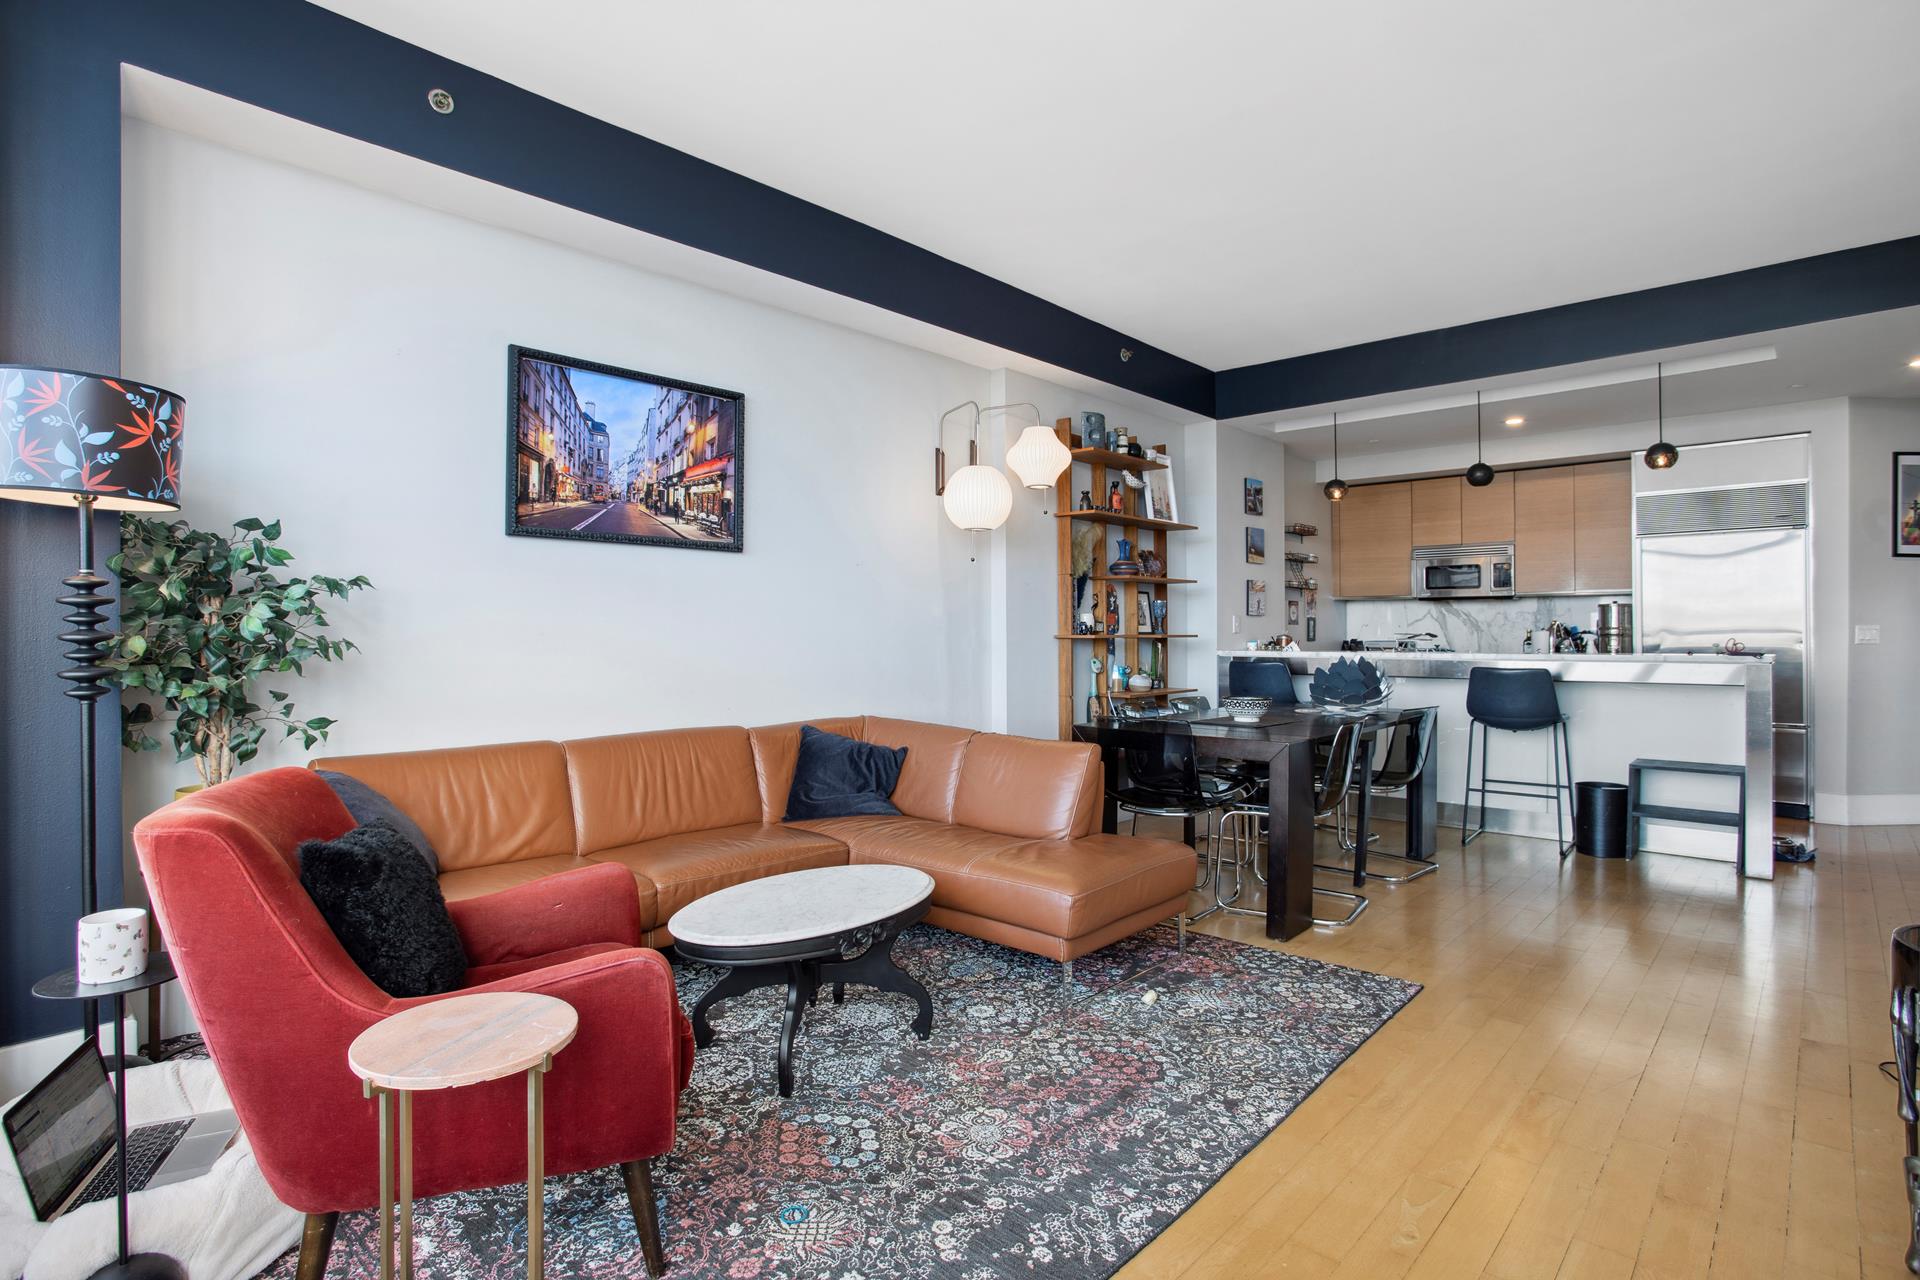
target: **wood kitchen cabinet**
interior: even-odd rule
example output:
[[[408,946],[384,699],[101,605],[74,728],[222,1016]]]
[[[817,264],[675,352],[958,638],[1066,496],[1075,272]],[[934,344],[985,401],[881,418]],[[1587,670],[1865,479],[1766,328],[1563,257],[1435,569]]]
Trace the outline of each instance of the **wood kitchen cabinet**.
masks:
[[[1412,546],[1453,546],[1462,542],[1462,490],[1466,487],[1460,478],[1451,476],[1412,481],[1409,485]]]
[[[1335,521],[1336,595],[1344,597],[1408,596],[1410,592],[1412,548],[1414,544],[1411,486],[1405,482],[1352,487],[1343,501],[1336,505],[1337,517]]]
[[[1581,464],[1574,467],[1573,506],[1576,590],[1584,592],[1632,589],[1631,501],[1631,463],[1625,459]]]
[[[1577,562],[1575,539],[1575,466],[1523,470],[1514,474],[1515,552],[1515,589],[1519,595],[1559,594],[1576,590]]]
[[[1515,540],[1514,472],[1499,472],[1489,486],[1476,488],[1459,481],[1460,495],[1460,542],[1467,544],[1510,543]]]
[[[1411,594],[1410,565],[1413,547],[1513,542],[1515,549],[1515,589],[1520,596],[1631,590],[1631,461],[1612,460],[1498,473],[1491,485],[1476,490],[1457,476],[1354,487],[1334,509],[1334,590],[1337,597],[1405,597]]]

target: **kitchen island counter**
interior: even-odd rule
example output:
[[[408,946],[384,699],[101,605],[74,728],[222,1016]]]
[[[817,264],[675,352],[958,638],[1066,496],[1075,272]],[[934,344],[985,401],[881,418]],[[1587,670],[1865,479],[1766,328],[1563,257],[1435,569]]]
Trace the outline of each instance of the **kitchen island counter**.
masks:
[[[1444,802],[1464,795],[1467,725],[1464,689],[1473,667],[1541,668],[1553,675],[1568,725],[1575,780],[1625,782],[1630,760],[1647,757],[1745,765],[1747,774],[1745,875],[1771,879],[1773,815],[1773,663],[1770,655],[1688,654],[1524,654],[1219,650],[1219,692],[1228,690],[1228,664],[1241,659],[1283,663],[1293,677],[1297,695],[1305,703],[1310,673],[1341,658],[1365,658],[1394,680],[1391,705],[1439,707],[1434,761],[1445,820],[1459,822],[1460,806]],[[1725,831],[1648,822],[1643,847],[1653,851],[1732,861],[1734,838]],[[1503,777],[1552,777],[1544,734],[1495,733],[1489,734],[1492,771]],[[1648,780],[1649,799],[1656,803],[1726,809],[1731,803],[1724,780],[1664,775]],[[1490,797],[1488,828],[1533,836],[1554,836],[1553,807],[1517,797]]]

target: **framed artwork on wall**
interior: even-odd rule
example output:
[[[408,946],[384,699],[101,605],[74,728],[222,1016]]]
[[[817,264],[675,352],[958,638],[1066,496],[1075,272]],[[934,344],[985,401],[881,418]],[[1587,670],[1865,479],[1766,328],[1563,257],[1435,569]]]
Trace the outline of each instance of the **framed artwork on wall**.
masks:
[[[740,393],[510,345],[507,420],[506,532],[511,535],[739,552],[743,549],[744,396]]]
[[[1265,559],[1265,529],[1248,525],[1245,531],[1246,545],[1246,563],[1251,564],[1263,564]]]
[[[1892,454],[1893,486],[1892,554],[1897,557],[1920,557],[1920,452],[1896,452]]]
[[[1267,583],[1263,580],[1246,580],[1246,615],[1250,618],[1267,616]]]
[[[1260,479],[1249,477],[1244,479],[1244,514],[1258,516],[1264,514],[1264,484]]]
[[[1287,623],[1291,626],[1300,624],[1300,602],[1296,599],[1288,599],[1287,604]]]

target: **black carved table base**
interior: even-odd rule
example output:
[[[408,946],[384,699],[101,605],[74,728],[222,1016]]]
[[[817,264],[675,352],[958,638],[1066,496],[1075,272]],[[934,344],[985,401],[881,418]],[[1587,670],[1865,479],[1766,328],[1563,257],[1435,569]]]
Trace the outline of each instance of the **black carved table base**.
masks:
[[[922,1040],[930,1037],[933,1021],[933,1004],[924,986],[896,964],[891,951],[900,932],[923,917],[931,904],[929,899],[886,919],[822,938],[751,947],[697,946],[678,941],[675,950],[686,957],[729,969],[695,1004],[690,1019],[698,1047],[711,1045],[715,1034],[707,1020],[708,1010],[719,1001],[769,986],[786,985],[787,993],[777,1061],[780,1096],[793,1095],[793,1051],[806,1008],[816,1004],[821,984],[832,983],[834,1003],[842,1003],[846,985],[852,983],[911,996],[919,1007],[911,1027]]]

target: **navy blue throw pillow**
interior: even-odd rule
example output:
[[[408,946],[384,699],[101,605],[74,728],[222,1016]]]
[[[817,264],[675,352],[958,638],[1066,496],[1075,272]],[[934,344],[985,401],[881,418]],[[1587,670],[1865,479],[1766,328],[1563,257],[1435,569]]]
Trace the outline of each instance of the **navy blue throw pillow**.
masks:
[[[389,826],[377,823],[358,827],[331,841],[308,840],[299,847],[300,881],[351,959],[376,986],[397,998],[433,995],[457,990],[465,980],[467,958],[436,878],[404,835]]]
[[[900,812],[889,800],[907,753],[905,748],[886,748],[802,725],[799,750],[785,815],[785,821],[860,815],[896,815]]]
[[[327,783],[359,826],[383,824],[392,828],[408,840],[425,860],[430,870],[437,876],[439,872],[437,853],[420,827],[384,795],[360,780],[345,774],[323,770],[315,770],[319,777]]]

